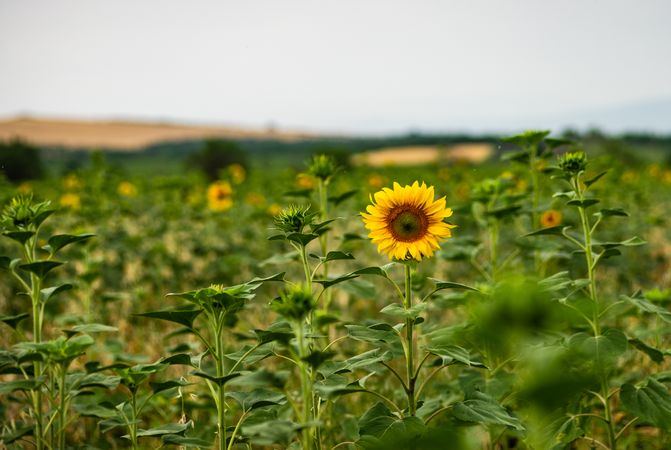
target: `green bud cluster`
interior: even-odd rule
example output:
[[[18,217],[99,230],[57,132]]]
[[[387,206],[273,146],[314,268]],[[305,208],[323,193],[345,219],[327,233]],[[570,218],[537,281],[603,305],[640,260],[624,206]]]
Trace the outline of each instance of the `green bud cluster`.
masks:
[[[0,222],[6,231],[29,230],[35,230],[49,214],[54,211],[49,210],[50,202],[34,203],[32,195],[21,195],[14,197],[4,209],[0,217]]]
[[[333,156],[322,154],[313,156],[308,168],[308,172],[312,175],[324,181],[329,180],[338,170],[338,164]]]
[[[298,321],[305,319],[314,308],[315,304],[312,292],[304,286],[296,285],[282,292],[279,297],[274,299],[270,304],[271,309],[287,319]]]
[[[572,176],[584,171],[587,165],[587,158],[585,152],[569,152],[562,155],[559,159],[559,167],[567,174]]]
[[[305,206],[291,205],[288,207],[283,209],[274,219],[274,223],[276,228],[287,233],[299,233],[303,231],[305,227],[312,224],[316,214],[311,212],[310,211],[310,206]]]

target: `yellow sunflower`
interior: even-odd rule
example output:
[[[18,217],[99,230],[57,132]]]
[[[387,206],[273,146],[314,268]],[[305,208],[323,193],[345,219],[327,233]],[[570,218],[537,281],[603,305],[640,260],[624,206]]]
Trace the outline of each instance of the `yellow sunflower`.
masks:
[[[456,226],[443,222],[443,219],[452,216],[452,210],[446,207],[445,197],[434,200],[434,186],[427,187],[425,183],[419,184],[416,180],[412,186],[401,187],[397,182],[393,183],[393,190],[385,187],[371,198],[372,205],[367,206],[366,213],[361,213],[365,226],[370,232],[369,236],[378,247],[378,251],[398,260],[413,259],[420,261],[424,257],[430,257],[439,247],[440,240],[451,237],[451,229]]]
[[[554,210],[546,210],[541,216],[540,221],[542,228],[550,228],[561,224],[562,216],[560,211]]]
[[[232,197],[233,191],[230,184],[226,181],[216,181],[209,186],[207,192],[208,206],[210,210],[217,211],[225,211],[233,206],[233,201]]]

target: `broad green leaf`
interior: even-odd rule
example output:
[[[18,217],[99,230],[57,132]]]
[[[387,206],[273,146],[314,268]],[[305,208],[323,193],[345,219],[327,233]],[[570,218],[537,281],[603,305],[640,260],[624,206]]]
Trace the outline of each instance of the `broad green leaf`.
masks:
[[[618,216],[626,217],[630,215],[629,214],[621,208],[614,208],[610,209],[602,209],[597,213],[593,214],[597,216],[599,215],[603,217]]]
[[[594,363],[596,367],[599,371],[606,371],[614,365],[618,357],[622,355],[627,349],[627,339],[623,332],[616,329],[608,329],[598,336],[593,336],[586,333],[578,333],[570,337],[568,343],[570,347],[575,349],[584,354],[586,358]]]
[[[628,247],[633,246],[638,246],[646,244],[647,242],[643,240],[636,236],[631,238],[624,241],[614,242],[598,242],[600,241],[593,242],[593,246],[600,246],[607,249],[622,246]]]
[[[83,242],[95,236],[94,234],[86,233],[88,234],[72,235],[67,234],[55,235],[48,239],[48,244],[42,247],[47,251],[53,255],[61,249],[68,245],[79,242]]]
[[[666,386],[653,378],[649,377],[643,385],[639,387],[634,386],[628,383],[623,385],[620,390],[620,398],[624,409],[639,417],[642,422],[652,424],[665,430],[671,429],[671,395]]]
[[[0,395],[4,395],[16,391],[29,391],[38,389],[44,382],[44,380],[40,378],[37,379],[33,378],[28,379],[23,379],[10,381],[6,381],[0,382]]]
[[[33,435],[34,425],[24,426],[1,435],[0,436],[0,442],[6,445],[11,444],[20,439],[26,436]]]
[[[193,321],[202,313],[202,309],[184,308],[177,308],[175,309],[164,310],[135,314],[136,316],[145,317],[173,322],[183,325],[189,328],[193,328]]]
[[[524,428],[519,420],[513,416],[502,406],[492,398],[482,392],[474,391],[470,397],[463,401],[455,404],[452,410],[454,417],[466,422],[471,422],[496,425],[502,425],[510,427],[516,430],[524,430]]]
[[[26,271],[32,272],[40,278],[44,278],[51,270],[64,264],[65,263],[57,261],[49,260],[45,260],[43,261],[38,261],[31,263],[24,264],[20,264],[18,267]]]
[[[114,417],[117,415],[117,411],[111,403],[107,402],[101,403],[74,403],[73,407],[78,414],[82,416],[95,417],[103,419],[109,419]]]
[[[431,278],[427,278],[435,283],[434,293],[442,290],[451,289],[460,289],[473,291],[480,292],[479,290],[473,287],[464,284],[453,282],[442,281],[437,279]]]
[[[315,233],[298,233],[297,232],[286,235],[286,239],[290,241],[295,242],[300,245],[304,247],[314,240],[320,237]]]
[[[513,144],[523,148],[537,146],[550,134],[550,130],[528,130],[519,134],[507,137],[502,138],[501,142]]]
[[[402,448],[412,448],[412,443],[421,437],[426,431],[426,427],[421,419],[413,416],[400,418],[391,413],[388,407],[379,401],[363,415],[359,421],[359,434],[362,438],[357,442],[357,446],[366,449],[374,449],[379,450],[385,448],[401,449]]]

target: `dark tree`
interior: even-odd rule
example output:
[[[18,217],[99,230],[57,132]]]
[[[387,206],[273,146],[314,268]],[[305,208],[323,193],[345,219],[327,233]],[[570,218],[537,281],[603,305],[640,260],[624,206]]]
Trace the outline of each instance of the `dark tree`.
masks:
[[[18,182],[31,179],[37,179],[44,176],[44,167],[41,160],[39,149],[19,139],[14,139],[8,142],[0,142],[0,173],[13,182]]]
[[[201,170],[209,179],[214,180],[218,178],[221,170],[232,164],[240,164],[247,169],[247,160],[246,153],[240,149],[237,143],[219,139],[209,139],[204,142],[203,149],[195,153],[191,154],[187,161],[189,165]]]

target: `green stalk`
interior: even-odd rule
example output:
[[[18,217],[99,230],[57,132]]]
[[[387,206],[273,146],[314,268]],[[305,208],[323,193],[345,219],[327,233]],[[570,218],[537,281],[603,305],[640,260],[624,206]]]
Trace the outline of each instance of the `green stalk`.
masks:
[[[536,168],[537,154],[537,147],[532,145],[529,149],[529,161],[532,190],[532,210],[531,214],[532,230],[537,230],[540,226],[540,222],[538,213],[538,209],[540,202],[540,185],[538,175]],[[541,260],[539,250],[534,250],[534,266],[537,272],[540,270]]]
[[[320,213],[320,220],[323,221],[327,220],[328,212],[328,183],[323,180],[324,179],[319,178],[319,191]],[[320,247],[323,256],[326,256],[328,248],[328,232],[324,232],[320,237]],[[329,289],[325,294],[323,308],[327,313],[332,299],[332,293]],[[328,261],[323,264],[323,271],[322,275],[324,279],[328,279]]]
[[[410,415],[414,416],[416,412],[415,393],[415,386],[414,351],[414,340],[413,336],[414,318],[406,318],[406,334],[407,346],[406,357],[407,379],[407,387],[408,407]],[[412,281],[411,268],[407,263],[405,266],[405,285],[404,308],[407,310],[412,307]]]
[[[60,368],[61,370],[59,400],[59,408],[58,412],[59,416],[59,428],[58,433],[59,449],[65,449],[65,440],[66,418],[66,380],[67,368],[65,364],[62,364]]]
[[[225,409],[225,388],[223,384],[218,386],[218,400],[216,401],[217,409],[217,422],[218,448],[221,450],[226,450],[226,432]],[[217,377],[221,377],[225,376],[224,354],[224,348],[222,340],[223,327],[223,316],[220,316],[215,326],[215,331],[216,341],[215,346],[216,356],[215,360]]]
[[[594,305],[594,311],[593,324],[594,336],[597,337],[601,335],[601,329],[599,321],[600,315],[600,307],[597,295],[594,261],[592,253],[592,228],[588,217],[584,207],[580,206],[578,208],[584,237],[586,261],[589,283],[589,293]],[[614,430],[612,413],[610,405],[608,391],[608,381],[605,373],[602,373],[601,380],[601,393],[603,397],[604,413],[607,425],[609,448],[612,450],[616,450],[616,436]],[[583,192],[580,185],[580,175],[578,174],[572,179],[573,187],[580,201],[584,200]]]
[[[301,389],[303,404],[302,418],[304,427],[302,431],[303,450],[311,450],[313,446],[311,429],[307,425],[311,420],[312,415],[313,399],[312,393],[310,387],[311,383],[311,379],[307,363],[303,360],[307,355],[307,349],[305,343],[303,324],[299,322],[296,325],[296,333],[300,360],[299,362],[301,381]]]
[[[30,274],[33,329],[33,342],[38,345],[42,340],[42,324],[43,322],[40,293],[41,285],[41,279],[33,273]],[[35,433],[34,431],[36,450],[44,450],[44,418],[42,412],[42,389],[38,388],[33,394],[33,407],[35,415]],[[35,258],[35,254],[34,243],[37,238],[37,231],[36,235],[32,238],[33,244],[28,245],[24,245],[24,255],[28,263],[34,262]],[[43,367],[41,361],[34,361],[34,377],[37,378],[43,374]]]
[[[492,279],[496,279],[496,275],[498,268],[497,262],[498,258],[498,221],[495,219],[492,224],[489,225],[490,255],[491,275]]]
[[[136,393],[136,388],[131,388],[131,414],[132,412],[131,422],[129,428],[130,436],[131,440],[132,450],[138,450],[137,439],[137,416]]]

